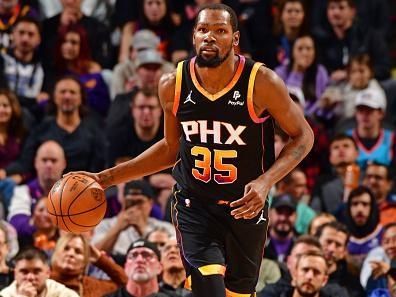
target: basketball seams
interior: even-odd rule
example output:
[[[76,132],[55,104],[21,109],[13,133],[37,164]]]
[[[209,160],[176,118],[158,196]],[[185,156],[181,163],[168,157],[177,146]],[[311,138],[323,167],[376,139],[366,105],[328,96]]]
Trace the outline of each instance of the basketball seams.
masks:
[[[78,195],[76,195],[74,199],[71,201],[67,211],[67,215],[70,216],[70,210],[72,206],[75,202],[80,196],[81,194],[85,192],[85,190],[89,188],[89,187],[97,181],[94,180],[83,189],[81,191]],[[87,211],[89,211],[88,209]]]
[[[62,210],[62,199],[63,191],[67,183],[67,182],[71,177],[70,175],[64,182],[61,189],[59,197],[60,210],[61,216],[63,223],[65,226],[69,231],[70,232],[72,232],[68,226],[67,225],[64,218]]]
[[[80,227],[84,227],[91,228],[96,226],[100,223],[98,222],[97,224],[91,225],[84,225],[77,223],[73,220],[71,216],[69,216],[69,220],[74,224]],[[93,207],[90,211],[94,210],[100,207],[104,204],[105,204],[106,201],[103,202],[99,205],[94,208]],[[103,218],[104,217],[100,218],[103,219]],[[83,213],[85,213],[84,211]],[[77,215],[76,213],[75,215]]]
[[[50,191],[49,194],[49,200],[52,206],[55,213],[56,214],[51,214],[48,209],[48,206],[47,209],[48,213],[50,213],[50,214],[55,216],[56,218],[56,223],[57,227],[59,225],[58,220],[58,215],[57,215],[55,206],[52,200],[52,191]]]

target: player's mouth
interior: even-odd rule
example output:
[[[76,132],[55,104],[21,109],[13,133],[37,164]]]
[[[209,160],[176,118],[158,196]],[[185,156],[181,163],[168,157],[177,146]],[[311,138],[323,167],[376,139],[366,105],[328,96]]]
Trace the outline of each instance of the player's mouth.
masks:
[[[201,53],[207,52],[205,53],[217,53],[218,51],[216,47],[212,46],[205,46],[201,47],[201,51],[200,49]]]

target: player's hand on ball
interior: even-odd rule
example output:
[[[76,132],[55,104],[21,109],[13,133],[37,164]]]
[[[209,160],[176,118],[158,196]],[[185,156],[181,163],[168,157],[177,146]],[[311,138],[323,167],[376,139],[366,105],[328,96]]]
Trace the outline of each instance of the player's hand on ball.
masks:
[[[66,177],[72,175],[78,175],[78,174],[87,176],[93,179],[97,182],[102,186],[102,184],[100,182],[99,174],[97,173],[93,173],[85,171],[74,171],[63,175],[63,177]]]
[[[231,214],[236,220],[241,218],[246,219],[251,219],[257,216],[260,212],[264,206],[267,195],[269,191],[269,187],[262,184],[264,183],[258,183],[257,181],[253,181],[245,186],[245,193],[243,197],[231,203],[230,206],[235,209],[231,210]]]

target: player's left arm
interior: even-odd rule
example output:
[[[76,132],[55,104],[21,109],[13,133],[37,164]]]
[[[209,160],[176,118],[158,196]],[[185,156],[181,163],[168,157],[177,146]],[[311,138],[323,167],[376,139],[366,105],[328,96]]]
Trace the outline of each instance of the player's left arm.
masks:
[[[291,141],[284,147],[275,163],[265,172],[256,179],[252,181],[245,186],[245,195],[240,199],[231,203],[231,207],[236,207],[231,213],[235,218],[242,218],[249,219],[255,217],[264,206],[265,200],[271,187],[280,180],[299,164],[312,148],[314,139],[312,130],[305,119],[302,111],[290,98],[286,87],[282,80],[271,70],[262,66],[258,71],[255,83],[253,97],[254,109],[257,115],[262,114],[266,109],[278,124],[290,137]]]

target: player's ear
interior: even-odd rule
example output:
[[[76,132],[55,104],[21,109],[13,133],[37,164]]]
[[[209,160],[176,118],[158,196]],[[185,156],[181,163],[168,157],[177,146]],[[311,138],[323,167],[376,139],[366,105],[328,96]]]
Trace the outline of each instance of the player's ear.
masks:
[[[238,46],[239,44],[240,37],[240,33],[241,32],[237,31],[233,33],[233,44],[234,46]]]

